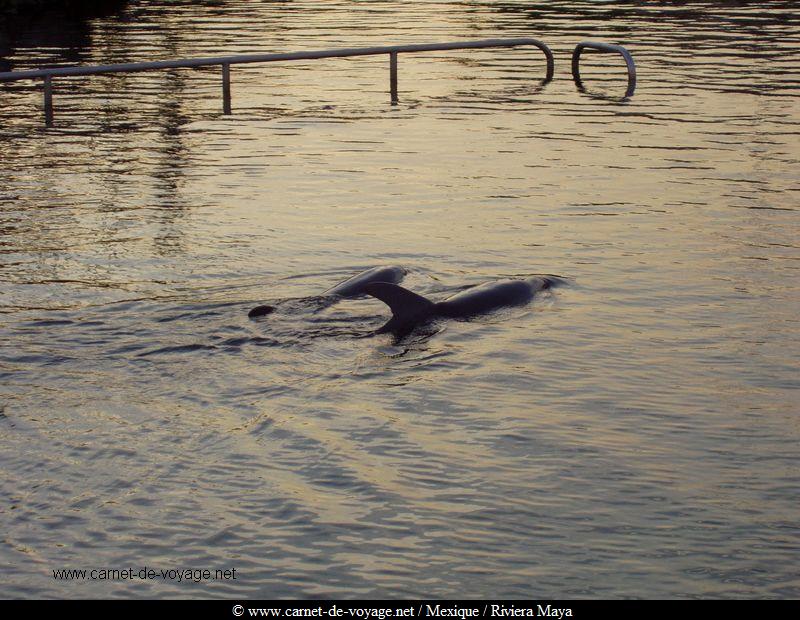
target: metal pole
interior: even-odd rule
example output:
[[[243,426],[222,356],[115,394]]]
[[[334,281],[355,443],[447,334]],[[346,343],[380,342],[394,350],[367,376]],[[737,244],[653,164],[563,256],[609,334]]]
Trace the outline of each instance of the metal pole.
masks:
[[[230,69],[230,63],[223,63],[222,66],[223,92],[223,113],[229,116],[232,112],[231,105]]]
[[[399,101],[398,94],[398,80],[397,71],[398,67],[397,63],[398,59],[398,52],[390,52],[390,83],[391,101],[392,105],[397,105]]]
[[[416,52],[487,48],[488,47],[512,47],[528,45],[535,45],[549,57],[547,46],[535,39],[521,38],[519,39],[492,39],[475,41],[355,48],[272,54],[250,54],[244,55],[116,64],[108,65],[67,67],[7,72],[0,72],[0,81],[39,78],[45,75],[60,76],[72,76],[141,71],[160,69],[212,66],[228,63],[232,64],[321,59],[326,58],[371,55],[379,55],[389,53],[412,53]]]
[[[47,127],[53,127],[53,115],[52,92],[52,77],[49,75],[44,75],[44,102],[45,122]]]
[[[223,109],[225,114],[231,114],[230,75],[230,64],[275,62],[386,54],[390,54],[390,88],[392,104],[397,104],[399,100],[397,84],[397,66],[399,53],[471,49],[494,47],[513,47],[531,45],[538,47],[546,56],[547,64],[546,83],[552,79],[554,70],[553,54],[546,44],[532,38],[516,38],[512,39],[494,39],[454,42],[339,49],[271,54],[251,54],[231,56],[113,64],[109,65],[65,67],[20,71],[0,72],[0,82],[42,78],[44,82],[44,96],[45,118],[48,126],[53,125],[52,88],[52,77],[58,77],[122,73],[162,69],[189,68],[222,65],[223,81]],[[635,76],[632,59],[622,47],[605,45],[623,54],[629,67],[629,96],[633,91]],[[578,62],[574,58],[573,66]]]
[[[577,44],[573,52],[572,61],[572,73],[575,84],[582,89],[582,81],[580,76],[579,65],[581,54],[584,48],[594,49],[603,52],[613,52],[618,53],[625,59],[628,75],[628,85],[625,97],[627,98],[633,96],[636,86],[636,70],[634,61],[628,50],[621,46],[597,42],[584,41]]]

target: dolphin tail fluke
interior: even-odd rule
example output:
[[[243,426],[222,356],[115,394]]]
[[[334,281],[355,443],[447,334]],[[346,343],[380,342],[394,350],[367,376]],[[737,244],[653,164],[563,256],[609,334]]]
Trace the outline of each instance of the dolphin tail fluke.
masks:
[[[388,305],[393,313],[392,318],[376,333],[398,333],[410,330],[414,325],[425,320],[433,315],[435,310],[435,304],[429,300],[400,286],[390,283],[379,282],[366,285],[365,292]]]

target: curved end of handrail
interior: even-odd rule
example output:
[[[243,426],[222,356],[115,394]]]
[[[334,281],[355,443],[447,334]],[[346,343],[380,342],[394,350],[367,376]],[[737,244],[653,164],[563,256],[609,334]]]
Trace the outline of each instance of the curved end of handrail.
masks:
[[[538,48],[544,53],[546,60],[546,75],[542,82],[543,85],[553,80],[554,72],[554,56],[552,50],[545,43],[534,38],[526,37],[526,38],[518,40],[520,45],[532,45]]]
[[[547,73],[543,83],[547,83],[553,80],[554,73],[554,60],[552,52],[547,47]]]
[[[546,57],[547,66],[546,71],[546,75],[542,83],[547,83],[553,80],[554,74],[554,56],[551,50],[548,46],[543,43],[539,42],[539,48],[542,50]]]
[[[627,98],[633,96],[636,86],[636,70],[634,61],[630,53],[623,46],[597,42],[584,41],[577,44],[573,52],[572,59],[572,74],[575,82],[579,89],[584,88],[580,77],[579,64],[582,51],[587,48],[605,52],[617,53],[621,55],[626,63],[628,75],[628,84],[625,96]]]

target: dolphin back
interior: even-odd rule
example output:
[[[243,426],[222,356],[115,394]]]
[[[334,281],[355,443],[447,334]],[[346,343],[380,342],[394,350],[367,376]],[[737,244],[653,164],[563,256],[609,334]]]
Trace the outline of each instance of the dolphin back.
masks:
[[[365,285],[364,290],[367,294],[376,298],[388,305],[393,314],[392,318],[382,327],[376,333],[401,333],[410,330],[417,324],[426,320],[434,315],[436,306],[433,302],[396,284],[385,282],[378,282]]]
[[[509,279],[490,282],[470,288],[436,304],[436,312],[441,315],[453,318],[462,318],[487,313],[502,307],[524,305],[531,301],[538,291],[549,288],[555,283],[549,277],[533,277],[526,280]]]
[[[365,287],[371,283],[386,282],[395,284],[400,282],[406,274],[406,270],[402,267],[396,266],[379,266],[360,273],[326,291],[323,296],[353,297],[367,293]]]

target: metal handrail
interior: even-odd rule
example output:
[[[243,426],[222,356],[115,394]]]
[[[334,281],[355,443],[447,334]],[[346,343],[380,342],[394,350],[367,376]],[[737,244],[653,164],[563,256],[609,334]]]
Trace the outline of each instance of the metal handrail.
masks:
[[[390,54],[390,87],[392,104],[398,103],[397,78],[397,55],[403,53],[496,47],[535,46],[545,54],[547,65],[545,82],[552,80],[554,69],[553,53],[548,46],[534,38],[516,38],[511,39],[496,39],[443,43],[418,44],[324,50],[285,53],[251,54],[231,56],[112,64],[108,65],[65,67],[7,72],[0,72],[0,81],[11,81],[43,78],[45,120],[48,127],[53,125],[52,82],[54,77],[62,77],[135,72],[161,69],[192,68],[221,65],[222,69],[223,93],[223,109],[225,114],[231,114],[230,66],[235,64],[287,61]]]
[[[586,48],[598,50],[604,52],[615,52],[620,54],[624,59],[626,63],[628,75],[628,85],[625,97],[631,97],[634,93],[636,85],[636,71],[634,62],[630,53],[622,46],[598,42],[591,42],[585,41],[577,44],[573,52],[572,59],[572,74],[575,82],[580,88],[582,85],[579,69],[579,62],[582,51]]]

